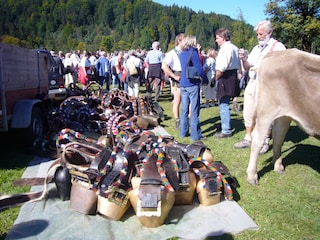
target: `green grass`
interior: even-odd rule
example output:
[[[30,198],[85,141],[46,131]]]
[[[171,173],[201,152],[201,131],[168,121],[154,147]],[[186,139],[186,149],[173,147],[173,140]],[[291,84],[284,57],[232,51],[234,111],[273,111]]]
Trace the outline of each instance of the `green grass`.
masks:
[[[220,129],[220,120],[218,107],[201,109],[200,116],[203,135],[209,137],[203,142],[212,150],[215,160],[223,162],[237,179],[240,185],[235,195],[235,199],[238,203],[256,223],[259,227],[259,231],[254,231],[248,230],[234,236],[225,235],[220,238],[223,239],[319,239],[320,235],[320,195],[319,191],[320,187],[320,154],[319,141],[314,138],[307,135],[294,124],[291,125],[282,149],[286,171],[283,175],[273,172],[272,155],[272,150],[259,157],[258,168],[260,178],[259,183],[255,188],[246,182],[246,170],[250,154],[250,149],[234,149],[233,145],[244,137],[245,132],[242,115],[231,111],[232,116],[232,120],[231,124],[234,129],[234,133],[233,137],[224,139],[214,139],[213,134]],[[161,101],[160,104],[164,108],[167,118],[162,124],[165,128],[177,141],[189,143],[190,139],[183,139],[179,138],[179,132],[175,129],[174,120],[172,117],[172,103],[168,101]],[[168,92],[165,92],[166,95],[165,99],[169,99]],[[242,97],[240,97],[238,102],[242,105]]]
[[[1,141],[0,142],[1,159],[0,162],[0,195],[5,194],[12,194],[30,191],[30,187],[15,187],[13,184],[14,181],[20,178],[25,170],[28,163],[32,160],[34,156],[30,154],[27,150],[19,145],[15,145],[14,140],[8,140],[7,134],[1,133],[0,136]],[[4,239],[8,231],[9,231],[18,215],[20,208],[16,207],[17,208],[11,208],[0,212],[1,217],[0,220],[0,239]]]
[[[251,149],[243,149],[239,150],[233,149],[233,144],[244,138],[244,129],[242,115],[232,112],[232,125],[234,129],[234,134],[232,138],[216,139],[212,136],[220,126],[220,120],[218,107],[212,107],[201,110],[201,128],[204,135],[208,137],[204,142],[212,150],[215,160],[222,161],[236,178],[240,186],[235,194],[235,199],[238,203],[255,222],[260,228],[256,231],[248,230],[234,236],[228,234],[211,239],[235,239],[240,240],[255,239],[319,239],[320,233],[320,191],[320,155],[319,140],[309,137],[293,123],[288,133],[282,150],[287,173],[281,175],[272,171],[272,151],[260,156],[258,166],[260,178],[259,184],[254,188],[245,181],[247,165]],[[13,147],[11,152],[4,148],[5,155],[1,155],[0,168],[0,193],[29,191],[28,189],[14,188],[12,182],[21,176],[28,161],[32,160],[32,155],[27,154],[22,150]],[[165,88],[159,102],[164,110],[166,118],[161,124],[177,141],[184,143],[191,143],[189,138],[179,139],[179,133],[175,128],[175,124],[172,114],[172,104],[169,90]],[[19,208],[13,208],[1,212],[0,227],[0,239],[4,238],[17,216]],[[242,104],[241,96],[238,103]]]

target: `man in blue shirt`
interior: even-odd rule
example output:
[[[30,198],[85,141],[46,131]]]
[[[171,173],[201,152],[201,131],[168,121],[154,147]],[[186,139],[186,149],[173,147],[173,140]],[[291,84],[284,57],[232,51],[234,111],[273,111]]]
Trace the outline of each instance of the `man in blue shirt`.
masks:
[[[164,54],[160,49],[160,44],[158,41],[154,41],[152,45],[152,50],[147,53],[145,61],[146,62],[149,69],[148,72],[148,77],[146,83],[146,96],[150,98],[151,98],[152,94],[152,89],[155,88],[155,102],[157,102],[159,98],[161,89],[161,82],[163,78],[162,70],[161,68],[162,62],[164,58]]]
[[[105,82],[106,84],[106,89],[107,91],[111,90],[109,88],[110,68],[110,64],[109,61],[106,56],[107,56],[106,52],[105,51],[101,51],[100,54],[100,56],[97,61],[95,65],[95,67],[97,74],[98,82],[102,89]]]

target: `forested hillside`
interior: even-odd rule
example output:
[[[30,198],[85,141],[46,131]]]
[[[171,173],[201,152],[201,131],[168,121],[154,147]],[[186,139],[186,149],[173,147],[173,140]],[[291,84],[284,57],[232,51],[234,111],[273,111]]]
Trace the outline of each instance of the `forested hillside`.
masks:
[[[240,12],[239,19],[232,19],[228,16],[213,13],[207,14],[201,12],[197,13],[188,8],[183,8],[176,6],[166,7],[148,0],[61,0],[57,1],[45,0],[0,0],[1,4],[0,13],[0,35],[2,41],[16,45],[34,48],[45,47],[49,49],[60,49],[66,51],[80,49],[94,50],[102,48],[108,51],[112,51],[117,49],[126,50],[134,48],[142,48],[149,49],[153,40],[159,40],[164,51],[173,46],[175,35],[182,32],[195,35],[203,48],[216,47],[214,32],[220,27],[228,27],[232,33],[232,40],[237,46],[249,49],[256,43],[253,26],[245,23]]]

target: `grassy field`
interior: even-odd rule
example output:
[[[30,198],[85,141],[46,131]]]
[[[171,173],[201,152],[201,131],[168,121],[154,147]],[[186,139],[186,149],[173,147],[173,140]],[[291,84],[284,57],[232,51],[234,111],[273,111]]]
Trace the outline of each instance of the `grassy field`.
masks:
[[[237,239],[241,240],[254,239],[320,239],[320,177],[319,173],[320,169],[320,142],[313,138],[309,137],[293,123],[287,135],[283,149],[284,163],[286,167],[286,173],[282,175],[273,172],[272,157],[272,150],[259,157],[258,167],[260,179],[259,184],[255,187],[248,184],[245,179],[246,175],[246,169],[251,149],[243,149],[239,150],[233,149],[233,144],[241,140],[244,136],[244,127],[241,114],[232,113],[232,125],[234,133],[232,138],[216,139],[212,136],[220,128],[220,121],[218,107],[201,109],[201,128],[204,136],[209,137],[203,142],[212,150],[215,160],[222,161],[236,178],[240,185],[235,194],[235,199],[238,203],[256,223],[260,229],[256,231],[245,231],[237,235],[225,235],[214,239]],[[29,188],[14,188],[12,182],[21,176],[27,164],[34,157],[25,150],[13,146],[7,147],[1,146],[0,176],[0,194],[27,191]],[[165,87],[159,103],[163,107],[166,119],[161,124],[178,142],[189,143],[190,138],[180,139],[179,133],[175,128],[175,123],[172,117],[172,104],[169,91]],[[13,208],[1,212],[0,227],[0,239],[4,239],[18,214],[20,208]],[[239,103],[243,103],[241,97]]]

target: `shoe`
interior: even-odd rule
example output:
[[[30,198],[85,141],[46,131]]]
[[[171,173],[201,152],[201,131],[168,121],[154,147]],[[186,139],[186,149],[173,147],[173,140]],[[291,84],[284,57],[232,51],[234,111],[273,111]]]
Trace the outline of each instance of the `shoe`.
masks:
[[[227,138],[232,136],[232,134],[225,134],[221,132],[216,132],[218,133],[215,133],[214,137],[217,138]]]
[[[266,138],[261,148],[259,153],[260,155],[264,154],[269,151],[269,144],[270,138]]]
[[[175,122],[176,129],[179,129],[180,127],[180,119],[176,119]]]
[[[209,106],[209,104],[204,103],[203,105],[202,103],[200,107],[203,108],[208,108]]]
[[[267,151],[268,153],[269,148],[269,144],[267,143],[263,143],[263,145],[260,150],[259,154],[261,155],[266,153]]]
[[[251,141],[244,139],[239,142],[235,144],[234,143],[234,148],[238,149],[243,148],[249,148],[251,145]]]

